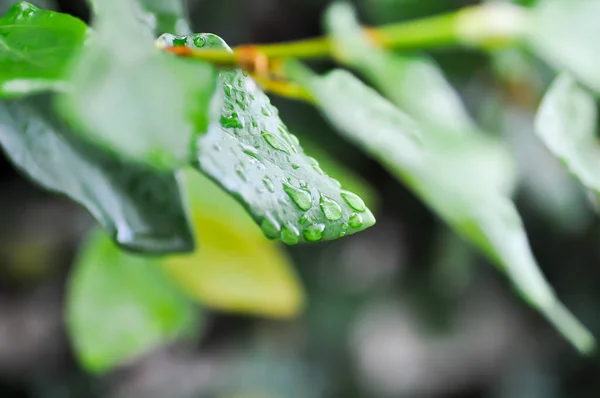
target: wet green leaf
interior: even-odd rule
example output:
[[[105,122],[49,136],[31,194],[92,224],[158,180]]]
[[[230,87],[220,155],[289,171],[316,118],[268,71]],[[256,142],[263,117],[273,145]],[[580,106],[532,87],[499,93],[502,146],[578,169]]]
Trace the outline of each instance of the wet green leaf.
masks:
[[[360,231],[374,224],[375,220],[371,212],[363,206],[360,198],[356,201],[349,199],[351,193],[346,194],[338,182],[327,176],[315,160],[305,154],[296,137],[289,131],[278,116],[278,111],[250,77],[245,77],[241,70],[226,70],[220,72],[217,93],[211,109],[211,122],[206,134],[198,136],[196,144],[197,161],[195,166],[222,186],[235,197],[240,200],[268,237],[292,244],[304,241],[310,242],[335,239],[345,235]],[[186,37],[163,35],[160,40],[165,45],[186,45],[192,47],[202,47],[229,48],[219,37],[209,34],[199,34]]]
[[[96,4],[96,33],[92,38],[78,61],[70,80],[74,88],[62,96],[61,109],[65,115],[78,124],[90,139],[133,158],[159,167],[172,168],[188,163],[192,157],[192,136],[198,132],[206,131],[208,106],[214,90],[216,76],[212,66],[201,62],[185,60],[166,54],[155,47],[152,33],[142,21],[136,19],[135,3],[130,0],[105,0]]]
[[[166,257],[163,261],[164,267],[173,278],[189,295],[200,303],[223,311],[254,314],[272,317],[291,317],[297,315],[303,307],[304,293],[290,260],[276,243],[266,239],[259,228],[239,203],[208,178],[196,172],[189,172],[186,178],[190,193],[190,204],[195,222],[200,235],[201,249],[190,255]]]
[[[194,246],[194,239],[188,225],[176,177],[171,173],[158,172],[115,156],[82,140],[79,135],[68,128],[56,118],[52,109],[50,96],[37,96],[24,99],[0,102],[0,142],[6,154],[25,174],[45,188],[63,194],[80,203],[88,210],[120,245],[130,250],[158,253],[191,251]]]
[[[424,57],[409,56],[391,53],[380,49],[371,44],[358,23],[354,11],[347,3],[334,3],[326,12],[326,25],[334,43],[334,52],[339,60],[357,69],[371,81],[381,93],[417,120],[448,131],[462,133],[476,130],[476,127],[462,104],[459,96],[445,79],[441,70],[431,61]]]
[[[83,22],[71,16],[51,11],[41,10],[26,2],[21,2],[12,6],[7,13],[0,20],[0,97],[18,96],[41,91],[63,87],[62,77],[69,60],[79,49],[83,43],[87,28]]]
[[[101,372],[135,358],[151,350],[160,344],[168,342],[179,336],[197,331],[199,314],[192,304],[163,273],[156,261],[149,258],[128,254],[118,249],[104,234],[97,231],[91,235],[82,248],[69,281],[67,305],[67,326],[77,355],[84,366],[90,371]]]
[[[545,97],[540,107],[536,120],[536,132],[538,136],[552,153],[566,165],[571,173],[586,187],[600,195],[600,147],[595,136],[597,121],[597,109],[593,95],[586,89],[582,87],[568,74],[563,74],[555,80]]]
[[[538,309],[582,352],[590,352],[595,346],[593,337],[559,301],[541,273],[532,255],[520,217],[508,196],[507,182],[512,174],[504,152],[478,135],[469,137],[436,133],[432,130],[423,131],[422,127],[347,72],[336,71],[324,77],[316,77],[300,65],[289,62],[288,72],[299,82],[305,85],[315,97],[322,112],[346,137],[362,147],[409,186],[444,220],[460,234],[477,246],[505,271],[525,299]]]
[[[572,1],[556,0],[543,0],[533,10],[529,41],[533,49],[542,57],[559,70],[567,70],[583,83],[598,93],[600,89],[600,40],[600,25],[597,18],[600,13],[600,2],[593,0],[576,0]]]

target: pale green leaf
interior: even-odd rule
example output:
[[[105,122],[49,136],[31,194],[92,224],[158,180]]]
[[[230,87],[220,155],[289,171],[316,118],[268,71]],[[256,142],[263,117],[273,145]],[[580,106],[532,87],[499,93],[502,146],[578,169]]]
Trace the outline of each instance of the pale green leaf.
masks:
[[[153,349],[178,337],[192,333],[197,330],[199,315],[193,305],[164,274],[157,262],[151,258],[131,255],[121,251],[103,234],[97,231],[91,235],[82,247],[69,282],[67,304],[67,326],[78,358],[87,369],[93,372],[101,372],[133,359]]]
[[[447,223],[486,254],[509,276],[516,287],[529,302],[538,309],[582,352],[589,352],[595,347],[594,339],[585,328],[559,301],[541,273],[531,252],[521,220],[511,200],[507,197],[506,176],[509,166],[501,151],[481,136],[467,137],[458,135],[436,134],[434,130],[423,132],[422,127],[347,72],[336,71],[324,77],[317,77],[298,64],[289,63],[288,72],[311,91],[323,113],[346,137],[362,147],[408,185]]]

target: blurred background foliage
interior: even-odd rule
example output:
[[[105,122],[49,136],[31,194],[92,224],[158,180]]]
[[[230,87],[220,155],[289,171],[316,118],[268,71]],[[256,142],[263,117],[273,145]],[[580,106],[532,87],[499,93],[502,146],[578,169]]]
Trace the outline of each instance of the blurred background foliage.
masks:
[[[21,177],[5,159],[0,168],[3,179],[0,233],[0,397],[215,397],[294,398],[331,397],[477,397],[510,398],[596,397],[600,395],[600,359],[580,357],[535,310],[527,308],[486,260],[438,221],[425,206],[380,166],[335,134],[315,110],[305,104],[272,98],[290,129],[299,137],[307,153],[317,158],[325,170],[349,189],[360,194],[377,215],[378,223],[367,231],[333,242],[285,248],[267,241],[239,205],[203,177],[188,176],[188,193],[199,232],[200,251],[192,256],[152,260],[126,261],[99,232],[93,235],[103,253],[76,252],[94,225],[89,215],[71,201],[46,193]],[[600,228],[585,192],[534,135],[534,116],[541,94],[553,77],[551,72],[525,52],[513,50],[487,54],[461,49],[432,51],[432,55],[482,128],[508,141],[519,166],[521,184],[516,197],[537,260],[561,299],[599,337]],[[217,33],[231,45],[259,42],[277,42],[319,35],[328,0],[188,0],[194,30]],[[68,325],[86,325],[104,339],[119,328],[131,332],[131,343],[110,358],[96,357],[84,359],[90,367],[101,371],[112,361],[128,358],[127,364],[98,376],[89,376],[74,359],[72,345],[95,345],[101,340],[68,342],[65,331],[67,278],[74,264],[85,263],[71,278],[95,294],[84,310],[69,309]],[[472,0],[355,0],[362,22],[373,25],[416,18],[476,4]],[[137,309],[148,317],[131,319],[131,308],[118,308],[126,296],[152,300],[158,291],[172,291],[163,277],[158,283],[155,274],[164,273],[188,287],[188,298],[168,292],[163,314]],[[86,3],[78,0],[38,0],[31,3],[89,19]],[[192,299],[204,304],[180,313],[166,325],[160,322],[172,301]],[[182,336],[148,353],[153,342],[165,334]],[[102,286],[102,277],[118,271],[123,284]],[[92,307],[98,315],[105,309],[111,322],[102,322],[87,311]],[[0,14],[15,2],[0,0]],[[87,260],[87,256],[114,266],[108,268]],[[333,65],[324,62],[315,66],[324,71]]]

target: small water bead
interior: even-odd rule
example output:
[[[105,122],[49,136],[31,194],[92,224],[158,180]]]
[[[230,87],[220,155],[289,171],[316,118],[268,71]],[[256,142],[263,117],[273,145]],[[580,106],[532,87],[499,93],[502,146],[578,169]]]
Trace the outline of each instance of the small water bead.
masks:
[[[358,228],[362,227],[363,223],[363,219],[362,215],[357,213],[354,213],[350,216],[349,221],[349,225],[353,228]]]
[[[281,231],[280,237],[281,241],[289,245],[293,245],[298,243],[300,236],[300,232],[295,226],[288,222],[284,226]]]
[[[263,131],[261,133],[266,142],[273,148],[277,150],[281,151],[287,154],[289,154],[289,149],[281,139],[280,139],[276,136],[267,132]]]
[[[261,222],[261,228],[266,236],[271,239],[277,238],[280,234],[280,229],[281,229],[279,224],[273,217],[270,213],[267,213]]]
[[[248,180],[246,169],[242,163],[238,163],[235,168],[236,174],[245,182],[249,181]]]
[[[231,96],[232,92],[232,86],[228,84],[224,84],[223,87],[225,94],[229,97]]]
[[[331,183],[335,185],[337,188],[341,188],[342,184],[337,180],[335,179],[330,177],[329,179]]]
[[[298,208],[305,211],[310,209],[312,206],[312,198],[310,192],[306,190],[295,187],[289,183],[285,182],[283,184],[283,188],[286,193],[292,200],[296,204]]]
[[[299,169],[300,168],[300,164],[295,162],[293,162],[292,164],[291,162],[291,167],[295,170]]]
[[[341,194],[341,196],[350,207],[356,211],[361,212],[367,211],[366,210],[366,206],[363,200],[357,195],[349,191],[345,190],[341,190],[340,196]]]
[[[308,183],[307,182],[303,180],[299,180],[299,186],[303,188],[307,188],[308,187]]]
[[[243,124],[242,119],[239,118],[238,114],[234,112],[229,116],[222,115],[220,119],[220,124],[225,128],[243,128]]]
[[[260,156],[259,151],[255,147],[243,144],[241,144],[242,150],[245,154],[255,159],[260,160]]]
[[[323,170],[321,169],[317,160],[311,157],[307,157],[312,167],[316,173],[320,175],[324,175],[325,174]]]
[[[337,220],[341,218],[343,214],[341,206],[336,202],[332,199],[323,195],[320,200],[320,206],[325,216],[328,220],[333,221]]]
[[[346,231],[349,227],[350,226],[346,223],[342,223],[341,228],[342,230]]]
[[[309,226],[303,231],[303,235],[306,240],[310,242],[314,242],[319,241],[323,239],[325,229],[325,225],[321,223],[317,223]]]
[[[221,151],[222,148],[220,144],[218,143],[214,143],[212,146],[213,149],[217,152]]]
[[[346,231],[341,231],[338,233],[338,237],[341,238],[345,236],[346,235]]]
[[[175,36],[173,39],[172,44],[173,42],[173,46],[178,47],[186,46],[187,42],[187,38],[182,36]]]
[[[193,40],[194,45],[199,48],[204,46],[206,43],[206,42],[205,38],[200,35],[194,35]]]
[[[274,193],[275,191],[275,187],[273,183],[269,177],[264,177],[262,180],[263,184],[267,189],[269,192]]]
[[[264,105],[261,109],[261,113],[265,116],[272,116],[272,112],[270,108],[271,107],[265,106]]]
[[[306,214],[303,214],[299,220],[299,224],[302,225],[304,225],[310,222],[311,222],[311,220],[309,216],[305,213]]]

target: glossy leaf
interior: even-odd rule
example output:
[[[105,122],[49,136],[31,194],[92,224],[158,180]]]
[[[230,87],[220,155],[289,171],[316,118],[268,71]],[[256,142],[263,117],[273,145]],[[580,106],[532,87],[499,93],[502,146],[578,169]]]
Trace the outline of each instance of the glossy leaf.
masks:
[[[542,57],[559,70],[567,70],[583,83],[598,93],[600,89],[600,70],[598,66],[600,62],[600,26],[596,17],[600,14],[600,2],[593,0],[575,0],[571,1],[557,0],[543,0],[533,10],[529,41],[533,49]]]
[[[529,302],[538,309],[582,352],[590,352],[595,344],[592,336],[559,301],[539,270],[531,252],[520,217],[507,195],[506,185],[508,165],[503,153],[481,137],[478,141],[471,137],[435,133],[435,129],[423,132],[422,127],[351,75],[342,71],[336,71],[324,77],[316,77],[300,65],[289,62],[288,72],[311,91],[323,113],[346,137],[362,147],[408,185],[444,220],[459,233],[474,244],[507,273],[516,287]]]
[[[171,173],[158,172],[115,156],[82,140],[79,135],[68,128],[55,117],[49,96],[37,96],[24,99],[0,102],[0,142],[8,158],[30,178],[47,189],[63,194],[80,203],[88,210],[120,245],[130,250],[158,253],[191,251],[194,246],[194,239],[188,225],[176,177]]]
[[[80,58],[70,79],[73,89],[64,95],[61,108],[65,115],[77,123],[89,138],[133,158],[159,167],[172,168],[185,164],[192,158],[191,143],[194,133],[206,131],[208,105],[214,91],[215,75],[212,66],[171,56],[156,48],[151,31],[141,21],[137,20],[133,0],[104,0],[96,4],[96,33]]]
[[[192,333],[197,330],[198,314],[192,303],[186,298],[181,293],[163,273],[159,265],[152,259],[128,254],[121,251],[103,234],[97,231],[89,237],[81,250],[69,282],[67,305],[67,326],[77,355],[84,366],[90,371],[101,372],[137,357],[151,350],[161,343],[165,343],[179,336]]]
[[[207,134],[199,135],[196,142],[197,168],[216,181],[241,202],[260,225],[267,236],[274,239],[278,238],[289,244],[336,239],[345,235],[360,231],[374,224],[374,218],[361,199],[353,193],[342,190],[340,184],[326,175],[315,160],[304,153],[296,137],[291,134],[278,116],[278,111],[250,77],[245,77],[241,70],[226,70],[219,73],[217,97],[211,110],[211,121]],[[229,48],[219,37],[209,34],[200,34],[186,37],[163,35],[160,40],[163,45],[185,45],[193,47]]]
[[[326,12],[326,25],[334,43],[334,52],[339,60],[357,69],[371,81],[381,93],[417,120],[453,132],[462,133],[476,130],[476,127],[462,104],[459,96],[445,79],[440,69],[431,61],[424,57],[409,56],[391,53],[375,47],[364,34],[351,7],[344,3],[334,3]]]
[[[597,121],[597,110],[594,98],[590,92],[581,86],[568,74],[563,74],[552,84],[541,105],[536,120],[536,133],[550,151],[566,165],[571,173],[585,186],[600,195],[600,147],[595,136]]]
[[[187,178],[190,195],[190,202],[196,226],[200,232],[201,249],[190,255],[167,257],[163,262],[164,267],[177,283],[193,298],[203,305],[230,312],[245,313],[276,317],[290,317],[298,314],[303,305],[304,294],[290,261],[275,243],[266,239],[260,230],[239,203],[206,177],[198,173],[188,173]]]
[[[87,28],[83,22],[71,16],[51,11],[41,10],[26,2],[21,2],[12,6],[6,14],[0,18],[0,97],[18,96],[51,89],[60,89],[65,85],[61,78],[70,58],[74,56],[83,44]]]

